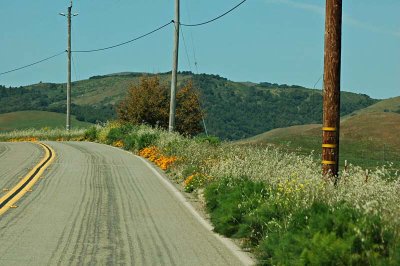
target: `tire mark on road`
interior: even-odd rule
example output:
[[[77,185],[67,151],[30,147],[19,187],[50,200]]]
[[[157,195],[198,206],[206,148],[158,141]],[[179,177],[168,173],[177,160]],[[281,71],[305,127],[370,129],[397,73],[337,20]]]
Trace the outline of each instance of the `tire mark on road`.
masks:
[[[138,195],[136,185],[134,182],[133,178],[126,178],[123,180],[128,181],[125,186],[127,189],[125,194],[128,199],[128,202],[131,202],[135,204],[130,208],[130,215],[131,219],[139,224],[144,227],[144,231],[145,239],[151,240],[152,245],[146,247],[147,249],[152,248],[152,253],[149,253],[150,257],[159,258],[159,259],[163,258],[162,253],[162,249],[157,240],[157,234],[153,226],[151,226],[145,218],[151,215],[149,209],[143,208],[143,199]],[[146,261],[146,253],[140,236],[138,233],[137,238],[142,248],[140,248],[141,252],[140,256]],[[166,262],[159,261],[160,264]],[[131,177],[131,174],[126,176]]]
[[[120,191],[118,199],[121,207],[122,220],[126,233],[127,231],[126,236],[129,249],[130,259],[130,261],[126,262],[126,264],[131,265],[136,264],[134,242],[132,236],[130,232],[130,227],[129,227],[127,218],[128,216],[128,210],[131,210],[131,208],[127,208],[125,202],[122,198],[122,195],[127,193],[126,187],[122,181],[124,180],[119,171],[115,171],[115,174],[117,174],[116,183],[116,187],[118,191]],[[141,259],[142,257],[142,263],[138,263],[144,266],[144,250],[140,243],[140,239],[138,239],[139,249],[140,249],[142,254]]]
[[[196,236],[207,244],[214,248],[214,250],[227,265],[231,262],[228,259],[222,252],[221,246],[215,242],[214,236],[210,235],[205,237],[199,233],[196,229],[199,225],[198,221],[195,220],[190,212],[181,204],[177,202],[177,204],[171,209],[168,211],[175,211],[175,213],[171,214],[172,216],[179,215],[183,220],[182,213],[184,213],[187,218],[185,220],[190,222],[190,227],[192,228],[191,233],[196,232]],[[141,190],[147,191],[148,187],[144,187],[146,184],[152,188],[153,188],[153,195],[159,195],[167,193],[171,199],[175,199],[175,197],[170,191],[165,189],[165,187],[159,185],[161,183],[157,183],[157,179],[146,179],[146,182],[141,182],[142,188]],[[209,261],[210,265],[219,265],[215,261]],[[192,251],[195,251],[197,247],[195,246],[191,246]],[[187,251],[181,256],[188,256]],[[149,170],[146,165],[145,170]],[[203,256],[198,256],[204,258],[204,253]],[[189,225],[185,224],[185,227]],[[187,249],[190,249],[189,245]],[[188,243],[190,245],[192,244]],[[208,256],[205,257],[208,258]]]
[[[0,189],[5,188],[9,189],[17,185],[19,181],[19,177],[25,176],[37,163],[44,154],[43,150],[35,144],[29,143],[5,143],[1,145],[6,149],[0,157],[9,154],[10,158],[7,158],[7,156],[0,161]],[[15,165],[17,161],[18,167],[10,167],[10,165]],[[27,144],[29,147],[25,148]],[[1,190],[0,194],[2,194]],[[6,194],[7,192],[3,193]]]
[[[81,211],[81,226],[78,232],[78,238],[72,252],[73,256],[71,256],[69,260],[71,264],[80,263],[98,264],[97,258],[100,251],[107,250],[107,264],[114,264],[125,259],[125,254],[122,248],[124,244],[120,232],[120,214],[114,198],[116,194],[110,167],[106,167],[109,163],[103,153],[96,152],[92,152],[82,147],[72,144],[67,144],[70,146],[81,151],[86,157],[86,163],[90,168],[89,173],[86,177],[87,183],[83,185],[85,189],[84,193],[92,195],[92,197]]]
[[[77,226],[79,220],[78,217],[81,212],[87,195],[83,193],[82,198],[77,199],[79,204],[70,215],[68,220],[73,222],[70,224],[66,224],[60,236],[56,246],[51,255],[48,265],[54,265],[56,262],[58,266],[59,265],[65,264],[65,257],[70,254],[68,251],[73,240],[72,239],[74,236],[75,231],[78,227]],[[85,168],[82,174],[84,176],[88,176],[88,168]],[[83,187],[86,180],[84,177],[80,181],[80,185]],[[63,242],[65,242],[64,246],[61,251],[61,249]],[[57,253],[59,253],[59,257],[60,258],[56,259]],[[64,164],[68,165],[68,162],[64,162]],[[66,170],[67,166],[62,169]],[[66,146],[66,144],[61,144]],[[79,160],[80,159],[78,155]],[[61,176],[63,175],[58,175]]]
[[[0,144],[0,158],[4,156],[6,154],[7,154],[8,151],[10,151],[10,149],[8,145],[4,144]]]

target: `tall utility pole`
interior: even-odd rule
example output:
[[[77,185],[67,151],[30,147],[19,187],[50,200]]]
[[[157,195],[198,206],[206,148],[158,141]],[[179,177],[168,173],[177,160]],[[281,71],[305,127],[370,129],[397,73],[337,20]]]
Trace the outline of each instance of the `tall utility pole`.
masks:
[[[61,13],[59,14],[67,17],[67,23],[68,27],[67,31],[68,35],[67,48],[67,104],[66,125],[66,130],[69,131],[71,127],[70,120],[71,122],[70,116],[71,118],[70,106],[71,108],[71,18],[72,16],[76,16],[79,14],[73,14],[71,13],[72,9],[72,0],[70,1],[70,5],[68,8],[67,14]]]
[[[71,18],[72,4],[72,0],[71,1],[70,5],[68,8],[67,19],[68,23],[68,35],[67,54],[68,58],[67,63],[67,106],[66,125],[66,130],[69,131],[71,126],[70,123],[70,116],[71,96]]]
[[[175,123],[176,101],[177,79],[178,64],[179,42],[179,38],[180,16],[180,0],[175,0],[175,17],[174,24],[175,28],[174,35],[174,39],[173,62],[172,70],[171,87],[171,97],[170,104],[169,127],[169,132],[170,132],[174,131],[175,127]]]
[[[326,0],[326,14],[325,37],[324,69],[323,120],[323,149],[322,153],[323,175],[331,175],[337,179],[339,167],[339,144],[340,122],[340,88],[341,66],[341,46],[342,24],[342,0]]]

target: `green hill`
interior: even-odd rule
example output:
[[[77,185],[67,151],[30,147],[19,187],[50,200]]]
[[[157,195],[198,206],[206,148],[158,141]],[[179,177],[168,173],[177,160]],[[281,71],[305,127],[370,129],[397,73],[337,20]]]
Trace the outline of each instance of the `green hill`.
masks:
[[[201,103],[206,112],[206,124],[209,133],[225,139],[234,140],[250,137],[275,128],[314,123],[320,123],[322,119],[322,94],[320,90],[313,90],[297,86],[283,85],[268,83],[234,82],[216,75],[199,74],[195,75],[190,72],[182,72],[179,76],[179,84],[191,78],[201,94]],[[142,76],[152,74],[138,73],[121,73],[111,75],[95,76],[88,79],[72,83],[72,112],[78,120],[94,123],[115,118],[115,106],[126,94],[129,87],[133,84],[137,84]],[[14,88],[0,87],[0,113],[28,110],[38,110],[65,113],[66,84],[40,83],[24,87]],[[343,92],[341,101],[342,115],[347,115],[378,102],[367,95]],[[164,81],[169,83],[170,73],[159,74]]]
[[[400,96],[383,100],[376,103],[366,108],[355,111],[354,112],[349,115],[351,116],[360,114],[364,114],[378,112],[383,112],[388,113],[386,112],[400,113]]]
[[[350,116],[346,116],[341,123],[340,163],[343,165],[345,159],[354,164],[370,168],[393,162],[396,169],[400,169],[400,139],[398,135],[400,131],[400,114],[396,112],[381,112],[381,107],[385,108],[391,105],[397,106],[400,97],[385,100],[369,107],[358,111]],[[321,154],[321,139],[322,135],[321,130],[322,124],[311,124],[284,128],[275,129],[238,142],[244,144],[255,144],[259,145],[268,144],[273,144],[282,147],[287,150],[309,155],[313,151],[316,158],[320,158]]]
[[[9,131],[19,129],[35,128],[38,129],[46,127],[51,128],[64,128],[65,126],[66,115],[57,113],[41,111],[21,111],[10,113],[0,114],[0,131]],[[87,127],[91,125],[90,123],[78,121],[75,117],[71,117],[71,122],[72,126],[80,128]]]

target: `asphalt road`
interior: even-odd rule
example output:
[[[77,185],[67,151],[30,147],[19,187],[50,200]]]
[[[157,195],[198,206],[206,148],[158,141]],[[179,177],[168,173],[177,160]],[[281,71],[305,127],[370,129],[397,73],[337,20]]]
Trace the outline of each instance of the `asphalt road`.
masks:
[[[211,232],[204,227],[155,173],[139,158],[120,150],[100,144],[76,142],[45,142],[56,151],[56,159],[44,173],[44,178],[35,184],[33,191],[26,194],[18,203],[18,208],[9,210],[0,217],[0,265],[242,265],[238,258]],[[27,167],[38,163],[43,153],[42,148],[28,143],[8,144],[0,143],[0,185],[4,186],[12,183]]]
[[[9,189],[15,186],[18,182],[20,177],[25,176],[28,172],[31,169],[39,162],[44,155],[44,151],[41,147],[36,144],[30,143],[0,143],[0,197],[4,194],[3,189]]]

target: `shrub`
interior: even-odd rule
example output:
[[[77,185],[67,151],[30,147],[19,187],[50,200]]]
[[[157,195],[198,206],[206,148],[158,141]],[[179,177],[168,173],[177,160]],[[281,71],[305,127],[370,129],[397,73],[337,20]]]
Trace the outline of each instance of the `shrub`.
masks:
[[[140,150],[146,147],[153,146],[158,138],[158,135],[154,133],[142,133],[137,137],[135,147],[138,150]]]
[[[113,121],[115,122],[108,122],[102,127],[101,127],[99,131],[98,129],[97,138],[100,143],[108,143],[108,135],[111,129],[112,130],[113,128],[117,128],[121,127],[121,123],[117,122]]]
[[[209,185],[205,190],[206,206],[211,215],[211,220],[215,227],[215,231],[226,236],[239,237],[246,237],[240,229],[246,215],[259,207],[264,202],[268,195],[268,190],[265,183],[252,181],[246,178],[238,179],[223,178]]]
[[[107,135],[106,139],[106,143],[108,144],[112,144],[123,139],[124,139],[124,134],[121,128],[113,128],[111,129],[110,129]]]
[[[201,135],[195,137],[194,141],[201,143],[208,143],[215,146],[220,144],[221,142],[220,138],[216,136],[209,135],[209,136],[201,134]]]
[[[91,127],[86,130],[85,129],[84,135],[84,139],[91,141],[95,141],[97,138],[97,133],[98,135],[97,128],[94,126]]]
[[[125,137],[124,140],[124,147],[122,147],[126,150],[135,150],[137,146],[136,144],[137,142],[138,137],[137,133],[131,133]]]
[[[391,256],[395,256],[395,251],[396,245],[393,232],[389,229],[385,228],[381,219],[377,216],[366,215],[357,210],[342,203],[332,207],[323,203],[314,203],[311,207],[303,210],[299,210],[294,216],[287,230],[275,231],[269,232],[261,243],[258,249],[260,262],[265,265],[380,265],[386,265],[390,263]]]

